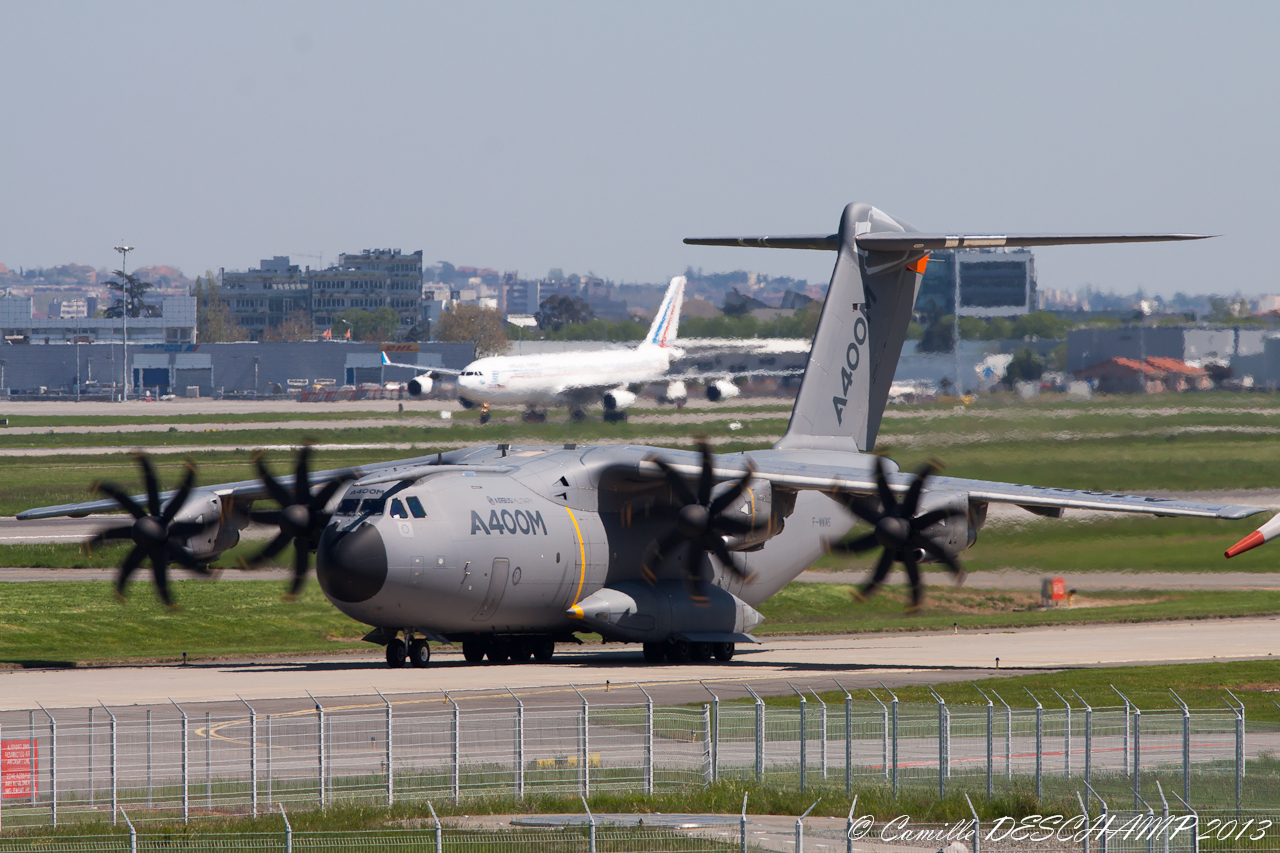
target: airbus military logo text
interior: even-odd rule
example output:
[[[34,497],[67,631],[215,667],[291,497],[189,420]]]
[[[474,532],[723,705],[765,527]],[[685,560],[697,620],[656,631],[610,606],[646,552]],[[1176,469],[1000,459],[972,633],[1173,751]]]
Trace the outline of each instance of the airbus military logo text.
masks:
[[[471,510],[471,536],[481,532],[487,535],[508,533],[537,534],[540,528],[542,535],[547,535],[548,531],[540,511],[516,510],[491,510],[487,524],[477,511]]]
[[[846,348],[846,365],[841,367],[840,372],[843,396],[833,396],[833,404],[838,424],[842,424],[843,412],[848,402],[849,389],[853,380],[853,375],[860,366],[860,352],[859,347],[865,344],[867,337],[867,323],[865,317],[865,305],[854,304],[854,310],[856,315],[853,330],[853,340],[849,342]]]

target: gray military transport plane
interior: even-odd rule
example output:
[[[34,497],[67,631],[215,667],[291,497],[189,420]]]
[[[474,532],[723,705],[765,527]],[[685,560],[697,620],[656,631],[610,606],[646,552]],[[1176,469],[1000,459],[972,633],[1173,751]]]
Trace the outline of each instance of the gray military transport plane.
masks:
[[[162,493],[148,459],[140,458],[147,494],[134,497],[107,483],[97,487],[102,500],[23,511],[22,520],[124,510],[132,517],[92,539],[134,542],[118,577],[119,592],[142,562],[150,560],[161,599],[170,602],[166,573],[171,562],[206,575],[208,562],[238,541],[240,530],[250,521],[275,525],[281,532],[251,563],[264,562],[291,542],[297,547],[293,593],[301,587],[314,549],[320,586],[336,608],[373,628],[364,639],[386,646],[389,666],[428,664],[428,640],[460,641],[467,661],[550,660],[557,641],[573,641],[577,632],[597,632],[609,642],[642,643],[647,662],[727,661],[763,619],[754,608],[786,585],[862,519],[874,528],[844,550],[883,549],[862,594],[871,594],[901,562],[911,583],[913,607],[921,602],[920,563],[938,562],[963,579],[956,556],[974,543],[990,502],[1012,503],[1036,514],[1058,518],[1068,508],[1180,516],[1239,518],[1259,512],[1254,508],[943,477],[928,469],[911,475],[871,453],[930,250],[974,246],[1029,246],[1198,239],[1188,234],[1074,235],[927,235],[867,204],[849,204],[835,234],[821,236],[693,239],[686,243],[828,250],[838,253],[828,294],[787,432],[771,449],[722,455],[640,446],[483,446],[369,466],[310,473],[308,449],[301,449],[293,476],[275,478],[259,460],[260,480],[197,487],[192,469],[178,489]],[[263,500],[277,503],[278,510],[254,509]]]

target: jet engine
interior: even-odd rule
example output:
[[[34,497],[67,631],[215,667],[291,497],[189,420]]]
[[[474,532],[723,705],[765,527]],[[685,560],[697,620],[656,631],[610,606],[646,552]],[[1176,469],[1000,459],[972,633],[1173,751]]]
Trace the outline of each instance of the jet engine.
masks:
[[[569,614],[607,638],[621,641],[655,643],[677,636],[696,642],[753,642],[748,633],[764,621],[764,617],[752,607],[720,587],[708,586],[704,600],[694,601],[680,580],[662,580],[651,586],[643,582],[623,581],[598,590],[570,608]]]
[[[709,383],[706,387],[706,396],[709,401],[715,402],[725,399],[730,399],[739,396],[741,392],[740,388],[730,380],[726,379],[722,379]]]
[[[434,383],[430,373],[425,373],[410,380],[406,386],[407,390],[411,397],[416,398],[427,396],[432,391]]]
[[[638,399],[636,394],[624,388],[617,388],[606,392],[603,396],[603,400],[604,408],[608,411],[628,408]]]
[[[688,394],[685,382],[680,380],[668,383],[664,395],[664,399],[669,402],[679,405],[687,401]]]

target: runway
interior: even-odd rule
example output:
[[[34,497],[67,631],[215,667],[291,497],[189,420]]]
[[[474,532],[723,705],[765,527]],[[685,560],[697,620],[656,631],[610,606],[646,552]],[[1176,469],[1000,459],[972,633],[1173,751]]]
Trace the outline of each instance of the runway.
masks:
[[[573,695],[571,685],[603,695],[607,685],[644,683],[660,702],[693,701],[693,696],[706,696],[698,681],[723,685],[731,695],[743,695],[743,681],[773,694],[789,692],[788,681],[801,688],[834,689],[834,679],[849,689],[887,684],[934,683],[1066,667],[1266,658],[1280,653],[1280,617],[1116,625],[1092,625],[993,631],[778,638],[744,650],[729,664],[645,666],[637,646],[584,648],[561,645],[552,664],[466,665],[457,651],[437,652],[429,669],[387,669],[380,650],[345,657],[248,660],[192,665],[117,666],[51,670],[12,670],[0,672],[0,711],[33,708],[37,702],[52,708],[82,707],[97,700],[115,706],[192,702],[287,699],[306,696],[337,697],[372,694],[375,688],[389,694],[448,691],[465,697],[506,696],[506,687],[526,695],[557,695],[559,703]]]

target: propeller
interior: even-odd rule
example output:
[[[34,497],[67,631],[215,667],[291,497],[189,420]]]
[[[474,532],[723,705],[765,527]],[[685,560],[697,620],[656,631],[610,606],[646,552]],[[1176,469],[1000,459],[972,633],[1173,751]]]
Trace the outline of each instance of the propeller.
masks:
[[[313,495],[310,488],[310,443],[304,443],[299,451],[295,465],[294,486],[292,493],[274,478],[259,453],[254,461],[261,480],[271,498],[279,504],[280,510],[250,511],[250,518],[255,522],[278,527],[279,532],[264,549],[245,563],[246,567],[256,567],[268,561],[292,542],[295,549],[294,574],[288,595],[292,597],[300,593],[307,574],[309,553],[317,547],[320,536],[332,516],[324,510],[342,485],[354,477],[347,472],[331,479]]]
[[[168,502],[162,505],[159,482],[149,456],[138,453],[135,458],[142,471],[146,493],[145,506],[138,503],[123,488],[107,482],[95,483],[91,489],[92,493],[106,495],[133,518],[132,522],[102,530],[84,545],[87,554],[94,546],[108,541],[133,540],[134,546],[126,557],[117,577],[116,592],[122,598],[131,576],[146,560],[150,559],[157,593],[166,606],[175,606],[168,584],[168,566],[171,561],[206,577],[212,573],[179,542],[205,530],[209,525],[199,522],[175,522],[174,518],[189,499],[195,483],[196,471],[194,463],[186,462],[186,474],[178,490]]]
[[[942,520],[965,515],[963,511],[954,509],[936,509],[917,516],[917,510],[927,479],[939,469],[933,462],[926,463],[915,476],[901,502],[897,500],[888,483],[883,458],[876,456],[876,481],[881,507],[856,495],[835,495],[854,514],[874,527],[874,531],[850,543],[830,545],[832,551],[847,553],[860,553],[878,546],[883,550],[871,577],[855,594],[861,602],[878,590],[896,563],[902,563],[911,587],[911,603],[907,612],[916,612],[922,604],[923,586],[917,555],[921,551],[939,560],[955,575],[957,584],[963,582],[965,572],[960,563],[944,548],[923,533],[926,529]]]
[[[748,459],[746,472],[726,491],[712,500],[714,482],[712,453],[707,442],[700,439],[701,471],[696,493],[690,490],[683,477],[668,463],[660,458],[654,459],[680,503],[654,506],[651,511],[674,519],[674,530],[650,545],[643,561],[643,576],[651,585],[657,581],[651,565],[669,555],[682,545],[686,548],[685,583],[691,597],[699,604],[707,601],[701,569],[706,553],[713,553],[727,570],[744,579],[750,576],[736,562],[725,544],[724,537],[748,534],[767,526],[768,522],[753,524],[724,514],[742,495],[756,470]]]

